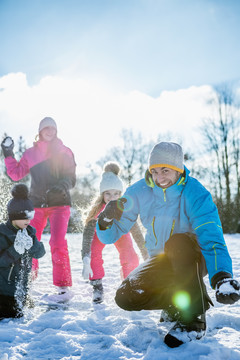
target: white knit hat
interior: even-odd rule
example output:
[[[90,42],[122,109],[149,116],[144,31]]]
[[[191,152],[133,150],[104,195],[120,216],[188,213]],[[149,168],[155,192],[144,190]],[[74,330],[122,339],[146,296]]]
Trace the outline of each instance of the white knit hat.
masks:
[[[100,184],[100,194],[108,190],[117,190],[121,192],[123,192],[123,185],[122,181],[119,177],[118,175],[120,171],[120,168],[118,164],[114,162],[109,162],[104,165],[104,171],[102,174],[102,178]]]
[[[181,173],[185,172],[184,171],[184,169],[183,160],[184,160],[182,148],[180,145],[172,142],[160,142],[154,146],[150,154],[149,159],[149,170],[151,173],[151,169],[157,167],[166,167],[177,171]]]
[[[46,127],[54,127],[57,131],[57,125],[54,119],[50,117],[46,117],[42,119],[39,125],[39,133]]]

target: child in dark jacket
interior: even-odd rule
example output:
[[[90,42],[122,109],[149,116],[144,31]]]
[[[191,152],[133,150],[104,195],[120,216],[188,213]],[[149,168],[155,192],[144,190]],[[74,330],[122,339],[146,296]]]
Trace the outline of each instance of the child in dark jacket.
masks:
[[[32,203],[28,196],[28,189],[26,185],[22,184],[18,184],[13,187],[12,192],[13,198],[8,202],[7,209],[9,218],[6,223],[0,224],[0,318],[17,318],[23,316],[23,309],[26,303],[29,287],[29,275],[31,271],[33,258],[40,258],[45,255],[45,251],[43,243],[38,241],[35,234],[36,230],[32,227],[29,224],[34,215],[34,208]]]

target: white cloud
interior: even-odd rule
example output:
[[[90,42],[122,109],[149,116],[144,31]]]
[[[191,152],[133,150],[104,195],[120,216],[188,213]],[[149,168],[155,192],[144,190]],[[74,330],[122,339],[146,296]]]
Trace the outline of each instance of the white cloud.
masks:
[[[46,116],[52,116],[58,124],[58,136],[74,151],[79,170],[88,162],[96,161],[105,154],[107,150],[118,143],[121,129],[126,128],[141,132],[146,138],[155,140],[160,133],[164,133],[168,131],[176,133],[191,146],[198,137],[197,126],[200,122],[202,117],[207,116],[207,109],[205,102],[211,91],[210,86],[192,87],[175,91],[163,91],[157,99],[137,91],[126,93],[121,93],[105,82],[98,80],[78,78],[71,79],[58,76],[52,76],[44,77],[36,86],[29,86],[25,73],[13,73],[0,78],[0,123],[2,135],[5,131],[15,139],[22,135],[26,141],[27,145],[31,146],[37,133],[39,121]]]

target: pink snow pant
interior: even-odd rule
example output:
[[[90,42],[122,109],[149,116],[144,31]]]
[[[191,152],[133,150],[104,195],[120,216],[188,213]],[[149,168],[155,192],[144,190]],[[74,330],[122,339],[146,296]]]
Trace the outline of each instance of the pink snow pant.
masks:
[[[51,249],[53,272],[53,284],[56,286],[72,286],[72,281],[70,264],[67,241],[65,238],[66,232],[67,234],[68,223],[70,216],[70,206],[55,206],[57,207],[41,208],[35,208],[35,214],[33,219],[30,223],[36,230],[36,235],[38,240],[41,240],[42,233],[47,223],[47,219],[49,218],[51,235],[49,244]],[[38,260],[33,258],[32,266],[33,278],[36,278],[38,273]]]
[[[139,259],[133,247],[132,239],[129,233],[124,235],[118,240],[114,244],[116,248],[119,253],[120,262],[121,266],[121,275],[124,280],[127,277],[131,271],[135,269],[139,264]],[[102,279],[105,274],[103,266],[104,262],[102,256],[102,252],[106,244],[101,243],[95,232],[91,246],[91,267],[93,272],[93,276],[89,280]]]

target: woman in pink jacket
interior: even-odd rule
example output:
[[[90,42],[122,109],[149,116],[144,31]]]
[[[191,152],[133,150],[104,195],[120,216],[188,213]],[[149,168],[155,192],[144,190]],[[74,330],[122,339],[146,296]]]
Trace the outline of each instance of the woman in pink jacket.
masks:
[[[9,137],[5,138],[1,144],[6,164],[7,173],[12,180],[17,181],[23,178],[30,173],[31,178],[30,197],[33,203],[35,210],[35,215],[30,225],[36,228],[36,236],[40,242],[42,233],[49,218],[51,232],[50,245],[52,257],[53,273],[53,284],[59,288],[58,293],[61,295],[66,293],[72,284],[71,272],[67,241],[65,237],[67,230],[70,214],[71,200],[69,190],[74,186],[76,181],[75,170],[76,166],[73,154],[71,150],[63,144],[61,140],[57,137],[57,126],[55,121],[50,117],[46,117],[39,123],[39,138],[32,147],[26,150],[19,162],[14,157],[13,149],[14,145],[13,140]],[[37,277],[38,267],[38,263],[37,259],[33,259],[33,277]]]
[[[83,269],[82,275],[84,279],[90,279],[90,282],[93,287],[93,303],[101,303],[103,299],[103,290],[102,279],[105,274],[103,266],[103,260],[102,253],[105,246],[98,238],[96,234],[96,228],[97,216],[105,207],[110,200],[117,200],[123,191],[123,184],[118,175],[120,171],[119,165],[114,162],[110,162],[104,165],[104,170],[100,184],[100,194],[94,203],[90,210],[86,220],[83,235],[82,251]],[[137,222],[136,222],[129,233],[124,235],[117,241],[114,244],[119,254],[121,269],[121,276],[123,280],[128,276],[130,272],[136,268],[139,264],[139,259],[133,247],[132,236],[138,246],[144,260],[149,256],[144,245],[145,242],[142,234]]]

